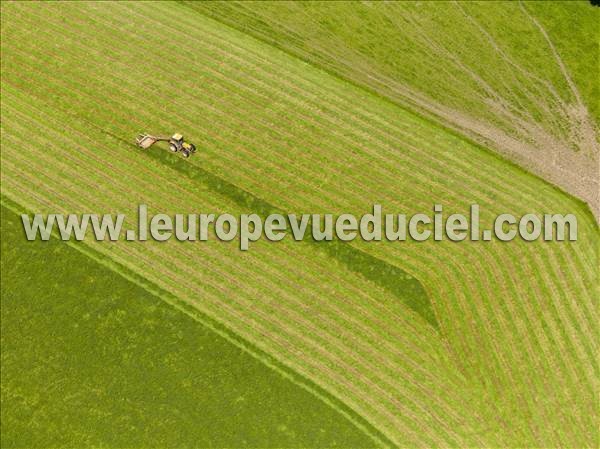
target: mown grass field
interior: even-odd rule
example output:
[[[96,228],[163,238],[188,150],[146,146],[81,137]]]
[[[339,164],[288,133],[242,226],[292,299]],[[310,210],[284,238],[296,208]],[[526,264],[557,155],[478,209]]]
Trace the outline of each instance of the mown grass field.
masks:
[[[576,213],[579,221],[578,242],[408,242],[395,244],[355,241],[342,247],[304,242],[256,242],[249,252],[240,252],[236,243],[84,242],[85,248],[120,274],[145,280],[198,320],[198,327],[214,323],[224,334],[237,337],[249,352],[312,393],[365,435],[373,445],[415,447],[597,447],[598,224],[586,205],[549,183],[399,103],[385,91],[366,90],[337,64],[322,65],[319,58],[302,59],[257,38],[265,30],[244,28],[245,17],[235,9],[218,11],[177,3],[2,3],[2,200],[20,211],[123,213],[134,219],[139,202],[160,213],[263,213],[270,211],[364,214],[377,202],[390,212],[423,212],[440,203],[449,211],[467,213],[470,203],[479,203],[484,223],[499,213]],[[166,133],[181,130],[200,150],[190,161],[183,161],[156,147],[143,154],[130,142],[139,131]],[[469,96],[459,97],[440,79],[434,92],[463,101],[458,107],[482,111]],[[588,100],[597,96],[597,86],[579,69],[573,77]],[[269,26],[285,28],[285,9],[261,9]],[[277,33],[278,42],[289,51],[308,41],[298,34]],[[565,85],[555,82],[556,71],[533,64],[564,100]],[[369,20],[369,11],[349,8],[348,20]],[[344,30],[337,15],[323,9],[335,31]],[[525,102],[521,108],[536,117],[538,112]],[[468,84],[468,77],[455,72],[457,80]],[[546,50],[536,56],[552,62]],[[554,130],[542,115],[539,124]],[[405,82],[395,71],[386,76]],[[3,400],[3,414],[12,410]]]

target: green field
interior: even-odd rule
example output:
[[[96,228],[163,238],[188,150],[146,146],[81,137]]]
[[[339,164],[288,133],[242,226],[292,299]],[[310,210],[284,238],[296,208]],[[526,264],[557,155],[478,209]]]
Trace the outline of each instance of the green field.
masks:
[[[138,203],[160,213],[366,213],[377,203],[390,213],[422,213],[441,203],[447,211],[468,213],[470,203],[479,203],[485,224],[499,213],[575,213],[579,223],[578,242],[352,242],[347,244],[260,240],[243,253],[236,242],[82,242],[76,250],[61,243],[29,244],[15,229],[12,214],[2,221],[2,447],[234,446],[598,447],[598,224],[589,206],[598,138],[598,9],[584,3],[525,4],[509,3],[253,3],[105,2],[2,2],[1,201],[14,212],[127,214],[133,227]],[[188,161],[157,147],[143,153],[131,143],[136,133],[183,132],[200,150]],[[86,382],[45,392],[42,378],[84,379],[90,369],[102,387],[96,392]],[[173,361],[165,382],[159,379],[161,357]],[[95,339],[105,352],[87,363]],[[13,263],[25,264],[28,252],[33,262],[23,272],[10,269]],[[200,425],[218,421],[224,430],[203,431]],[[247,396],[250,402],[240,409],[232,397]],[[53,361],[24,376],[40,359]],[[73,352],[68,364],[58,342]],[[584,169],[563,175],[561,165]],[[199,376],[180,385],[192,369]],[[590,112],[574,118],[571,107]],[[64,262],[79,259],[74,272]],[[100,287],[84,284],[92,277]],[[100,395],[92,407],[90,394]]]
[[[220,335],[94,259],[57,240],[30,243],[23,239],[20,218],[12,211],[2,207],[2,281],[11,288],[2,291],[2,447],[146,447],[150,446],[173,447],[331,447],[366,446],[373,443],[343,416],[292,381],[281,376]]]

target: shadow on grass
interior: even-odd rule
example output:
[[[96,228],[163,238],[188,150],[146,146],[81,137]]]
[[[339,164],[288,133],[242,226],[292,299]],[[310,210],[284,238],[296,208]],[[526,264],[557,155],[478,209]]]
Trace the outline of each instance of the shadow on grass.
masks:
[[[412,310],[416,312],[439,332],[439,324],[434,314],[431,302],[425,290],[419,281],[404,271],[395,266],[362,251],[345,242],[337,241],[316,241],[312,240],[312,244],[317,245],[352,271],[363,276],[389,292]],[[264,220],[266,216],[276,213],[286,215],[290,211],[282,211],[266,201],[217,176],[181,157],[171,153],[158,145],[141,153],[146,157],[154,159],[182,174],[191,181],[203,184],[212,190],[230,199],[241,207],[258,215]],[[192,157],[202,157],[200,153]]]

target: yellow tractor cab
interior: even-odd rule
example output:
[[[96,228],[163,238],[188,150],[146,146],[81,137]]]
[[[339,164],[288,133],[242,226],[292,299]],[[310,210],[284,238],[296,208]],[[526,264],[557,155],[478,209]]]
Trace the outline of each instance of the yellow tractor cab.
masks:
[[[183,142],[184,142],[183,136],[182,134],[176,133],[177,134],[173,134],[169,140],[169,149],[173,152],[177,152],[181,150]]]

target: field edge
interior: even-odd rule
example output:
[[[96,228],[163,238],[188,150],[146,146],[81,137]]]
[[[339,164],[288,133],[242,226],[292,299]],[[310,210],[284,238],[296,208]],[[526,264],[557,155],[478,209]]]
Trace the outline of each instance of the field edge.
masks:
[[[342,415],[353,425],[372,440],[379,447],[395,447],[395,444],[373,425],[338,398],[267,353],[241,337],[222,324],[181,300],[174,295],[165,291],[150,281],[118,263],[101,254],[84,244],[65,241],[67,245],[131,282],[203,325],[212,331],[294,384],[307,391],[312,395]],[[18,215],[31,212],[5,194],[1,194],[0,199],[0,205]],[[52,237],[57,238],[57,234],[53,230]]]

